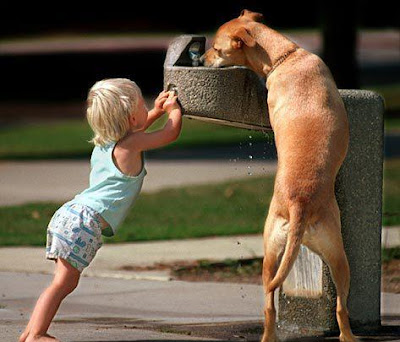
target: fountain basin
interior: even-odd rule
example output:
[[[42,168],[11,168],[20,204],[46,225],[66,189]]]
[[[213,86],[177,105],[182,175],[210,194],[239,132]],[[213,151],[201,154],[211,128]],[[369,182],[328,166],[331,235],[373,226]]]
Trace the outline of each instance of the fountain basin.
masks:
[[[199,120],[243,128],[264,131],[271,130],[268,114],[267,101],[267,93],[264,80],[251,70],[245,67],[239,66],[220,68],[211,68],[198,66],[193,68],[189,50],[194,43],[199,47],[199,53],[204,54],[206,39],[202,36],[192,36],[184,35],[177,38],[170,44],[164,64],[164,89],[176,91],[185,116]]]

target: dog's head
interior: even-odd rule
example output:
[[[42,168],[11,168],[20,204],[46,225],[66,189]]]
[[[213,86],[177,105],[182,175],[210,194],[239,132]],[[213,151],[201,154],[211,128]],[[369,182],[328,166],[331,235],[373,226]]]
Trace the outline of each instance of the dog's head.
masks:
[[[236,18],[222,25],[218,30],[215,36],[212,47],[202,56],[202,60],[205,66],[210,67],[219,67],[235,65],[246,65],[246,58],[245,49],[255,47],[256,43],[255,39],[251,35],[246,27],[249,22],[255,21],[260,22],[264,18],[262,14],[249,11],[250,10],[243,10],[238,18]]]

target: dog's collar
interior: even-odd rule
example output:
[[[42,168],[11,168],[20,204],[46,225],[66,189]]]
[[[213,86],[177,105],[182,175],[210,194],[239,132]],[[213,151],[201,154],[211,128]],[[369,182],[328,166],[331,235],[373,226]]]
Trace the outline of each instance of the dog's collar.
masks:
[[[279,57],[275,63],[271,68],[266,77],[267,78],[271,75],[274,70],[280,65],[294,52],[300,48],[297,46],[286,52],[280,57]]]

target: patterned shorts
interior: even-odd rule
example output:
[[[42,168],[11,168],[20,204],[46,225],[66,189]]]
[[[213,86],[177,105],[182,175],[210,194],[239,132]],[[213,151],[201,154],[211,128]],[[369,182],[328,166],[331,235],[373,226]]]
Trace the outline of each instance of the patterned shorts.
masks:
[[[79,271],[82,272],[90,263],[93,259],[96,253],[102,245],[101,230],[101,221],[98,213],[89,207],[79,204],[66,203],[55,212],[48,226],[47,233],[47,239],[46,258],[52,260],[59,258],[63,258]]]

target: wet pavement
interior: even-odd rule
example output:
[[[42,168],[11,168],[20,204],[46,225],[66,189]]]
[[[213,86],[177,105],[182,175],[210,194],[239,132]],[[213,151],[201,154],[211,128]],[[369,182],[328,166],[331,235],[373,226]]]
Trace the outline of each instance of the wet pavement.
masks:
[[[121,341],[192,341],[196,340],[217,341],[258,341],[262,332],[263,302],[262,286],[224,283],[195,283],[176,281],[141,281],[91,277],[82,279],[78,289],[64,301],[49,332],[65,342],[70,341]],[[50,283],[51,275],[0,272],[1,285],[0,330],[1,341],[8,342],[15,341],[26,324],[33,306],[39,294]],[[361,341],[400,341],[400,295],[390,294],[382,294],[382,316],[384,329]],[[286,341],[329,341],[333,338],[315,337],[291,338]],[[295,335],[281,330],[279,335],[284,336]]]

